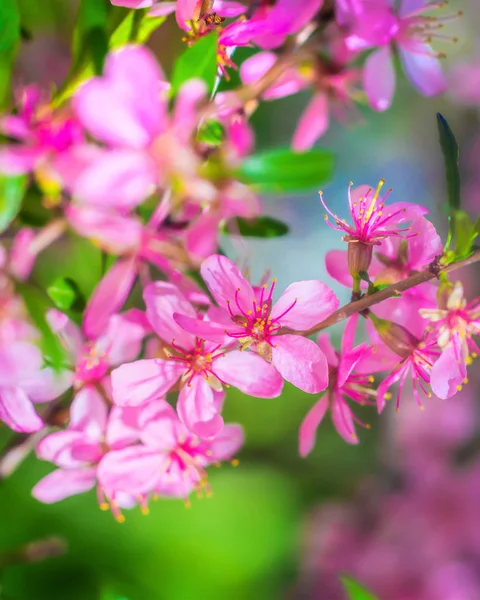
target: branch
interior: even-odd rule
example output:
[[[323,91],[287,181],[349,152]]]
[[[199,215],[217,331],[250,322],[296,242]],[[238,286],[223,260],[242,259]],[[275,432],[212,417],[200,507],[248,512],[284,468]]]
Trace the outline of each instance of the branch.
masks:
[[[298,335],[309,336],[346,319],[356,313],[360,313],[374,305],[393,297],[409,289],[438,277],[441,272],[447,273],[470,265],[480,261],[480,249],[477,249],[471,256],[443,267],[440,264],[438,259],[432,262],[426,269],[370,295],[363,296],[361,299],[348,303],[333,313],[327,318],[310,329],[306,331],[287,331]]]

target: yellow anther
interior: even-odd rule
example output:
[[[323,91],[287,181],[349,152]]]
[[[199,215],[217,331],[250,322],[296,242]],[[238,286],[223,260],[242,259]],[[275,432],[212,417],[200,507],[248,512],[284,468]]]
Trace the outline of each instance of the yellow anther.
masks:
[[[109,510],[110,506],[107,502],[104,502],[99,505],[100,510],[105,511]]]
[[[230,461],[232,466],[236,467],[238,466],[240,461],[237,459],[233,459]]]

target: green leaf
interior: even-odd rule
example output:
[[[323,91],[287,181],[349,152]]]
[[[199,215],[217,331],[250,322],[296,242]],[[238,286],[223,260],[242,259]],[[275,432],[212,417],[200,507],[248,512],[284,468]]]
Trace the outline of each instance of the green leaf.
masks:
[[[437,123],[439,134],[440,143],[444,158],[445,169],[447,188],[447,196],[449,211],[455,211],[460,209],[460,184],[459,161],[459,147],[454,135],[445,118],[439,113],[437,113]]]
[[[141,44],[147,42],[151,34],[165,21],[166,17],[149,17],[140,11],[135,11],[131,10],[125,18],[113,32],[108,42],[108,49],[113,50],[129,43],[134,42]],[[89,61],[82,57],[75,66],[55,98],[52,103],[52,107],[58,107],[70,97],[72,96],[80,84],[95,74],[93,62]]]
[[[334,156],[331,152],[321,149],[313,149],[305,153],[295,153],[288,149],[279,149],[263,152],[246,158],[240,167],[239,174],[246,182],[257,186],[262,192],[291,192],[303,190],[309,190],[331,179],[334,167]]]
[[[66,278],[59,278],[54,281],[54,283],[47,288],[47,293],[57,308],[63,311],[73,310],[79,312],[83,310],[85,306],[85,300],[78,286],[74,280],[68,277]]]
[[[342,576],[341,581],[345,588],[348,595],[348,600],[377,600],[379,599],[353,579],[347,576]]]
[[[28,178],[25,175],[10,177],[0,175],[0,233],[6,230],[10,224],[17,215],[21,207],[27,185]]]
[[[216,32],[212,32],[184,51],[177,60],[174,65],[171,83],[171,92],[172,96],[176,95],[183,84],[188,80],[194,78],[200,78],[205,81],[209,94],[213,89],[217,74],[217,55],[218,35]]]
[[[18,292],[23,298],[27,311],[31,319],[37,328],[41,335],[41,347],[44,357],[55,370],[59,370],[67,363],[65,351],[60,342],[58,337],[53,333],[49,326],[45,316],[47,311],[52,306],[42,292],[31,284],[23,283],[17,283],[16,288]]]
[[[271,238],[286,235],[289,231],[288,225],[274,218],[267,216],[263,216],[253,219],[247,219],[240,217],[231,219],[224,225],[222,229],[224,233],[238,233],[245,237],[252,237]]]
[[[453,230],[455,242],[454,249],[455,260],[459,260],[466,257],[471,253],[473,242],[479,233],[476,230],[477,224],[474,224],[469,214],[462,210],[458,210],[453,215]]]
[[[197,137],[198,141],[214,147],[219,146],[222,142],[224,138],[225,132],[223,127],[221,123],[215,120],[211,119],[204,123],[200,128],[198,132]]]
[[[108,49],[108,36],[106,31],[107,23],[107,6],[104,0],[81,0],[78,16],[77,25],[74,35],[73,52],[74,62],[78,64],[85,56],[89,56],[94,70],[97,75],[102,73],[103,65]]]
[[[0,0],[0,107],[4,105],[8,102],[10,91],[10,82],[13,64],[16,53],[21,36],[20,17],[18,6],[16,0]]]

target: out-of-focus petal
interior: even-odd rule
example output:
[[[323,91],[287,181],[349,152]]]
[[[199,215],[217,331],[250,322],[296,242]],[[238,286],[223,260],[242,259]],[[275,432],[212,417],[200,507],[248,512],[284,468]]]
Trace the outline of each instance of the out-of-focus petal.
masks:
[[[295,131],[292,142],[293,149],[298,152],[303,152],[309,150],[315,143],[326,131],[329,125],[329,113],[328,98],[326,94],[317,92],[314,96],[301,116]]]
[[[315,442],[317,428],[323,419],[328,408],[328,396],[324,396],[317,402],[314,405],[309,411],[302,422],[299,434],[299,452],[302,457],[306,456],[310,453],[314,446]]]
[[[431,48],[426,45],[416,45],[414,51],[410,51],[405,48],[400,47],[399,49],[405,71],[407,76],[418,91],[424,96],[433,96],[444,92],[446,88],[446,81],[439,60],[433,56]]]
[[[14,431],[28,433],[38,431],[43,425],[43,421],[37,414],[31,402],[26,394],[19,387],[4,387],[0,389],[0,421],[5,422],[7,426]]]
[[[365,64],[363,76],[363,84],[370,104],[376,111],[385,111],[391,105],[395,88],[395,73],[391,53],[389,46],[385,46],[371,53]]]
[[[96,480],[96,468],[78,469],[74,470],[58,469],[46,476],[35,485],[32,491],[33,497],[42,502],[48,504],[60,501],[71,496],[89,491],[94,487]]]

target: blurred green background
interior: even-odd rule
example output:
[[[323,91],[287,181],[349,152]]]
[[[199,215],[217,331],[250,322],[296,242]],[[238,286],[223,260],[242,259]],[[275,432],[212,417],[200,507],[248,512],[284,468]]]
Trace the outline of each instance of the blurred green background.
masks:
[[[7,600],[181,600],[197,599],[264,600],[296,597],[292,589],[302,563],[302,528],[307,514],[326,498],[349,498],[364,478],[378,471],[382,454],[381,431],[374,411],[359,411],[359,416],[372,424],[372,431],[360,431],[361,445],[353,448],[343,442],[327,421],[321,426],[315,450],[305,461],[297,455],[297,433],[301,420],[316,398],[287,386],[281,398],[268,400],[253,399],[231,389],[226,400],[225,421],[242,423],[247,433],[238,468],[228,465],[209,471],[213,498],[193,500],[188,510],[180,501],[161,500],[150,504],[150,516],[142,516],[139,510],[126,511],[126,523],[118,525],[109,512],[100,512],[94,492],[46,507],[30,497],[31,487],[51,469],[30,456],[12,476],[0,482],[0,552],[43,537],[60,536],[69,546],[65,555],[38,563],[6,568],[1,574],[0,598]],[[468,149],[479,132],[477,112],[461,109],[447,99],[422,99],[400,78],[394,105],[389,112],[380,115],[363,108],[364,122],[353,130],[334,123],[319,145],[334,148],[338,155],[338,166],[333,183],[325,188],[326,201],[336,210],[344,212],[347,182],[373,183],[383,176],[394,189],[394,199],[423,202],[432,206],[434,221],[441,217],[435,200],[443,200],[442,163],[436,140],[435,111],[442,110]],[[309,195],[265,199],[267,212],[291,223],[291,235],[277,240],[249,241],[242,252],[256,277],[270,268],[282,287],[294,280],[325,277],[323,258],[325,251],[342,244],[325,225],[315,189]],[[17,83],[58,81],[68,69],[68,47],[75,16],[75,3],[64,0],[20,0],[26,28],[32,32],[34,40],[24,45],[17,63]],[[37,281],[48,285],[59,275],[72,276],[89,295],[101,268],[97,250],[73,237],[63,241],[65,251],[45,252],[35,270]],[[253,117],[259,148],[289,144],[296,119],[308,98],[307,94],[263,105]],[[451,27],[461,41],[448,52],[447,70],[461,56],[472,57],[475,51],[475,32],[478,21],[478,0],[457,2],[467,15]],[[180,33],[171,19],[154,35],[151,44],[168,74],[174,55],[181,49]],[[225,249],[238,257],[238,246],[225,239]],[[9,433],[0,430],[0,444],[8,443]],[[349,293],[334,286],[344,301]]]

